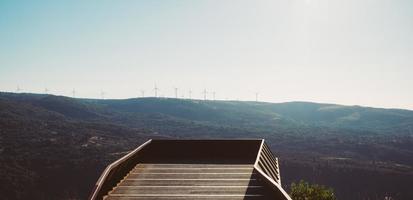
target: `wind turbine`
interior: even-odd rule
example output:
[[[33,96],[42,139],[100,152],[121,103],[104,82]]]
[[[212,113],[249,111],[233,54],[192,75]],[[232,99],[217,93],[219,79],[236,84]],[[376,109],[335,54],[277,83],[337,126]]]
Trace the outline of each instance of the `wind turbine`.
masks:
[[[255,94],[255,101],[258,102],[258,97],[259,93],[257,91]]]
[[[204,100],[208,99],[207,98],[206,96],[207,94],[207,90],[205,88],[203,92],[204,96]]]
[[[175,91],[175,98],[178,98],[178,88],[175,87],[174,89]]]
[[[143,90],[141,90],[141,94],[142,98],[145,97],[145,91]]]
[[[72,93],[72,97],[75,98],[75,94],[76,92],[74,88],[73,87]]]
[[[101,99],[105,99],[105,92],[102,91],[101,94]]]
[[[18,94],[21,90],[22,89],[18,86],[17,85],[16,91]]]
[[[215,102],[215,96],[216,92],[214,90],[213,95],[213,99]]]
[[[192,91],[193,90],[189,90],[189,99],[191,99]]]
[[[155,83],[154,92],[155,90],[155,99],[157,97],[157,93],[159,89]]]
[[[44,92],[46,93],[44,94],[48,94],[49,91],[48,88],[45,88]]]

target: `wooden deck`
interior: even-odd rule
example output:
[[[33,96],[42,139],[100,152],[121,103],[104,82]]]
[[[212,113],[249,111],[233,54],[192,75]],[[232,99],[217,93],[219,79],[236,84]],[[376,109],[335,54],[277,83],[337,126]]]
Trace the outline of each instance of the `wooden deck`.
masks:
[[[148,142],[109,166],[102,175],[98,182],[90,199],[123,200],[220,200],[291,200],[279,184],[278,160],[272,154],[262,140],[171,140],[157,140]]]
[[[238,165],[216,164],[211,165],[205,164],[138,164],[104,199],[109,200],[134,199],[140,200],[167,199],[192,199],[196,200],[201,199],[216,199],[236,200],[246,199],[268,199],[266,194],[268,190],[254,170],[254,166],[250,164],[244,165]]]

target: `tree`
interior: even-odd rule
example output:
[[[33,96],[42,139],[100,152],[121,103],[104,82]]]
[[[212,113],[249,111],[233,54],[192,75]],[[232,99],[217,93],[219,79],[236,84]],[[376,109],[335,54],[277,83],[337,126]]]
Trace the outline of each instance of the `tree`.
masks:
[[[291,190],[290,194],[292,199],[295,200],[337,200],[337,198],[335,197],[333,189],[329,188],[325,186],[314,184],[309,184],[309,183],[302,180],[298,183],[294,183],[294,181],[291,185]]]

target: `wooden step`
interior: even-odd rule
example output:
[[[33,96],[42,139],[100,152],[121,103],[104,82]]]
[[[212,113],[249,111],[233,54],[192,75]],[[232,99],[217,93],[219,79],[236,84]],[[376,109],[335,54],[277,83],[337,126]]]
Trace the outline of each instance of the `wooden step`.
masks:
[[[267,189],[258,178],[258,174],[254,170],[253,165],[238,165],[216,164],[138,164],[105,198],[108,200],[140,200],[144,199],[153,200],[159,199],[160,200],[190,200],[188,199],[199,200],[205,199],[212,200],[253,200],[264,200]]]
[[[169,196],[176,195],[182,196],[189,195],[206,195],[210,194],[219,195],[237,195],[254,194],[258,194],[262,193],[262,186],[244,186],[230,187],[226,186],[222,187],[210,186],[203,186],[193,187],[195,186],[187,187],[182,187],[170,186],[166,187],[152,186],[148,187],[136,186],[138,187],[130,186],[123,186],[121,187],[117,187],[109,194],[111,195],[115,194],[140,196],[157,195],[161,196],[165,195]]]
[[[131,171],[133,173],[252,173],[254,169],[250,168],[136,168]]]
[[[235,164],[231,165],[225,164],[161,164],[155,163],[157,164],[151,163],[140,163],[136,165],[136,168],[253,168],[253,165],[249,164]]]
[[[257,185],[258,183],[257,179],[251,179],[247,178],[249,179],[232,179],[220,180],[218,181],[213,179],[211,180],[161,180],[163,179],[155,180],[144,180],[136,179],[134,180],[126,179],[119,184],[119,186],[214,186],[212,185],[219,186],[238,186],[253,185]]]
[[[130,197],[122,196],[107,196],[103,199],[108,200],[273,200],[268,197],[262,196],[214,196],[210,195],[212,196],[155,196],[149,197],[151,196],[141,197],[134,197],[128,196]]]
[[[187,179],[191,180],[196,179],[247,179],[255,177],[255,173],[130,173],[127,177],[127,179],[179,179]]]

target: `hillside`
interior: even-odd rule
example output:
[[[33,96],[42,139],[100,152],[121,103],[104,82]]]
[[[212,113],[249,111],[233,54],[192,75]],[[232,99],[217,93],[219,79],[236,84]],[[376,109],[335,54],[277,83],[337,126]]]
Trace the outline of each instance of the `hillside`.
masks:
[[[0,180],[0,194],[5,194],[6,199],[25,199],[29,197],[37,199],[85,199],[105,166],[149,138],[265,138],[272,149],[280,158],[283,184],[287,185],[295,180],[304,179],[313,182],[328,185],[336,189],[337,195],[340,199],[383,199],[386,194],[397,199],[413,199],[413,193],[408,186],[413,184],[413,110],[386,109],[303,102],[273,103],[230,101],[208,101],[158,98],[143,98],[119,100],[77,99],[60,96],[33,94],[0,93],[0,176],[5,177]],[[67,181],[60,181],[63,177]]]

